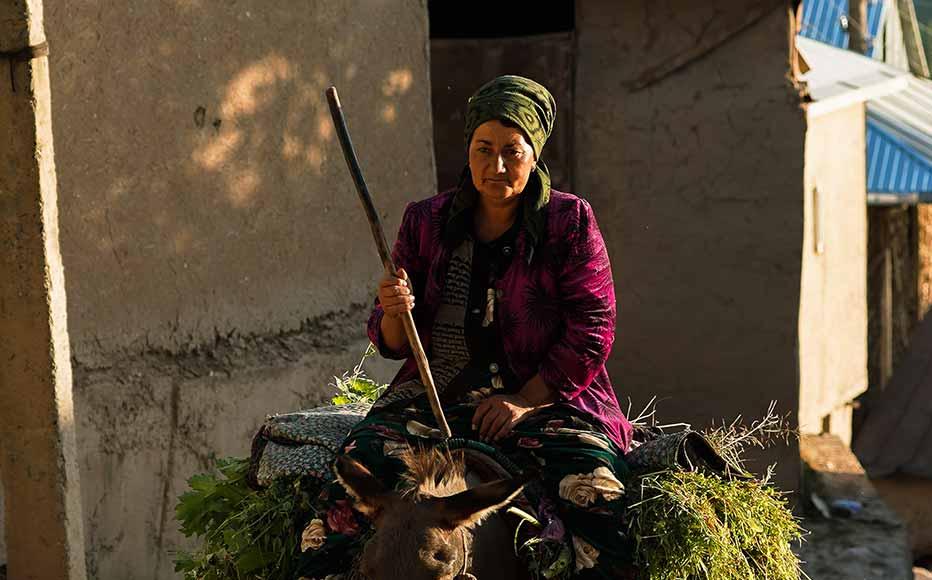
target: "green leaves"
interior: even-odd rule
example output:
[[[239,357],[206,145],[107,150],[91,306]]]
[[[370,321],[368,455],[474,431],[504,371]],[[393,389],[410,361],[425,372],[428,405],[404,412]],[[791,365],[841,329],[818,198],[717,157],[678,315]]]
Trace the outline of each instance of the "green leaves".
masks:
[[[317,481],[310,478],[283,479],[260,491],[251,490],[245,481],[249,466],[249,458],[228,457],[217,460],[214,472],[194,475],[188,480],[189,490],[180,496],[175,512],[182,532],[186,537],[201,538],[201,548],[193,553],[179,552],[175,561],[175,571],[183,574],[185,580],[293,580],[301,531],[298,527],[310,519],[312,493],[319,491]],[[361,368],[365,359],[376,353],[371,343],[354,371],[335,378],[333,384],[338,394],[332,400],[336,405],[360,402],[374,402],[387,386],[368,379]]]
[[[567,543],[547,540],[536,537],[527,541],[519,547],[519,552],[528,563],[529,571],[532,578],[550,580],[562,580],[571,577],[572,551]]]
[[[338,380],[336,384],[339,394],[334,397],[331,402],[335,405],[342,405],[360,402],[364,402],[373,403],[384,391],[387,386],[377,384],[376,382],[362,376]]]
[[[181,524],[181,530],[184,535],[189,537],[193,535],[201,536],[206,534],[211,528],[226,519],[233,513],[248,494],[253,493],[245,484],[245,476],[249,466],[248,459],[228,458],[217,461],[217,467],[220,472],[220,478],[213,474],[200,474],[192,476],[188,481],[191,490],[182,494],[176,507],[176,517]]]
[[[379,384],[365,376],[362,366],[367,358],[376,352],[374,346],[370,343],[360,361],[351,373],[345,373],[340,377],[335,377],[331,384],[336,389],[337,395],[330,401],[335,405],[342,405],[362,402],[372,404],[384,392],[388,385]]]
[[[217,461],[216,472],[196,475],[188,480],[190,489],[180,496],[175,515],[184,535],[202,538],[201,549],[193,553],[180,552],[176,557],[175,571],[183,573],[185,580],[292,580],[294,574],[293,565],[300,535],[295,523],[305,521],[309,516],[311,504],[310,488],[314,485],[309,479],[278,480],[262,491],[251,490],[245,482],[250,460],[242,458],[225,458]]]
[[[274,561],[273,555],[264,553],[262,549],[257,546],[250,546],[243,550],[241,555],[236,560],[236,567],[238,572],[245,575],[256,571],[267,566],[269,564]]]

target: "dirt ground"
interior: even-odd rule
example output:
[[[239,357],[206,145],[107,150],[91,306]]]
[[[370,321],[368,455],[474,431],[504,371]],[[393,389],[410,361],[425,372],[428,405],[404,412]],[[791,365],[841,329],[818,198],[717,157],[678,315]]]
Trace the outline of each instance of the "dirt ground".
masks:
[[[812,580],[914,580],[913,565],[905,525],[881,499],[850,449],[834,436],[804,436],[801,441],[801,453],[804,463],[804,486],[802,493],[803,527],[810,532],[797,553],[805,563],[803,568]],[[844,510],[838,500],[856,502],[854,513]],[[916,579],[925,577],[917,574]]]
[[[805,563],[803,568],[812,580],[892,580],[896,579],[909,580],[932,579],[932,572],[925,576],[912,570],[905,534],[901,524],[888,520],[883,511],[875,507],[866,507],[861,515],[844,519],[826,519],[819,517],[807,517],[802,524],[811,532],[798,553]]]

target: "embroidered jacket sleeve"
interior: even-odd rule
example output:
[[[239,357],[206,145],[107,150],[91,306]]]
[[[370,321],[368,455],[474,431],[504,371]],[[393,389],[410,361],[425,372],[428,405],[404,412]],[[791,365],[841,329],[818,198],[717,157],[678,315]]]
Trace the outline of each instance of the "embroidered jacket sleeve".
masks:
[[[565,331],[562,339],[552,346],[543,361],[539,371],[542,378],[564,400],[572,400],[588,387],[607,359],[614,340],[616,311],[612,273],[607,251],[590,205],[583,199],[578,206],[578,220],[574,214],[568,237],[569,248],[566,261],[559,275],[558,292]]]
[[[419,289],[423,288],[424,268],[418,252],[420,229],[423,225],[418,218],[418,207],[419,203],[409,203],[405,209],[398,235],[392,250],[392,256],[396,267],[405,269],[415,293],[415,304],[423,296]],[[367,325],[367,332],[370,340],[384,358],[400,360],[411,356],[411,348],[407,342],[397,351],[390,349],[384,342],[380,328],[381,322],[385,314],[377,297]]]

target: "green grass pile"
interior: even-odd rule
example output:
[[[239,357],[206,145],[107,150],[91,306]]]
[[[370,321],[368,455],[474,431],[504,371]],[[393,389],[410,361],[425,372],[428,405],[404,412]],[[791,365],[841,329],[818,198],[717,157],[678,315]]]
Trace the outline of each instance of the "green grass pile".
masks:
[[[640,495],[629,509],[629,534],[636,542],[638,563],[643,578],[653,580],[797,580],[800,576],[798,561],[791,549],[792,542],[800,540],[801,532],[798,523],[789,510],[782,494],[767,484],[756,480],[728,479],[688,471],[649,474],[638,478],[639,489],[628,490]]]
[[[628,534],[637,544],[636,556],[642,580],[798,580],[802,574],[798,559],[792,551],[792,544],[801,541],[803,530],[789,508],[785,495],[770,484],[773,465],[762,478],[754,478],[712,475],[697,471],[663,471],[636,476],[628,485]],[[739,416],[731,423],[704,431],[703,435],[736,473],[745,474],[743,459],[747,448],[765,448],[779,440],[786,441],[795,434],[787,426],[787,418],[778,416],[775,411],[776,403],[772,402],[764,418],[746,425]],[[634,422],[644,425],[654,424],[654,406],[653,400]]]

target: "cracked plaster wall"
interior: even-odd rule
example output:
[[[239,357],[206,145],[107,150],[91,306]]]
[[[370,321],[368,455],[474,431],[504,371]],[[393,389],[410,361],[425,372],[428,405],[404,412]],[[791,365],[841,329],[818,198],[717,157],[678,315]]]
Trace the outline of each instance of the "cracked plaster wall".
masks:
[[[823,431],[823,417],[829,415],[828,430],[850,446],[851,439],[851,400],[866,390],[868,382],[868,326],[867,289],[868,213],[862,201],[866,199],[865,113],[863,104],[857,103],[844,108],[809,118],[806,151],[805,211],[807,218],[803,242],[799,333],[800,367],[800,430],[804,433],[819,433]]]
[[[435,193],[430,107],[426,2],[289,2],[177,0],[154,2],[46,2],[46,30],[52,50],[50,64],[63,259],[65,264],[74,370],[74,390],[90,578],[121,580],[174,578],[171,551],[185,544],[174,524],[173,508],[187,477],[209,465],[212,453],[246,455],[255,426],[269,413],[289,411],[323,402],[329,397],[328,380],[355,366],[367,346],[364,323],[381,266],[331,124],[323,92],[331,83],[337,85],[365,174],[391,240],[406,202]],[[394,367],[377,361],[369,373],[387,381]]]
[[[150,353],[143,356],[115,357],[107,368],[76,367],[75,380],[81,387],[78,430],[82,453],[83,494],[89,577],[104,579],[174,579],[172,559],[174,551],[194,545],[177,531],[173,513],[177,497],[186,489],[186,478],[211,466],[214,457],[248,455],[251,439],[264,415],[326,404],[330,396],[327,381],[353,367],[369,342],[359,337],[369,306],[360,304],[314,320],[299,331],[261,338],[224,340],[183,354]],[[394,369],[383,361],[367,365],[368,375],[387,380]]]
[[[574,172],[577,191],[592,202],[613,261],[619,326],[609,368],[621,400],[631,397],[636,412],[653,396],[659,397],[658,416],[665,421],[689,421],[698,427],[740,415],[760,418],[774,398],[781,413],[796,412],[798,405],[797,346],[803,218],[803,173],[806,125],[797,94],[787,84],[787,18],[783,2],[662,0],[657,2],[619,2],[589,0],[577,4],[576,165]],[[770,461],[779,460],[778,483],[789,490],[797,486],[799,463],[797,446],[788,444],[757,458],[751,467],[761,472]]]

